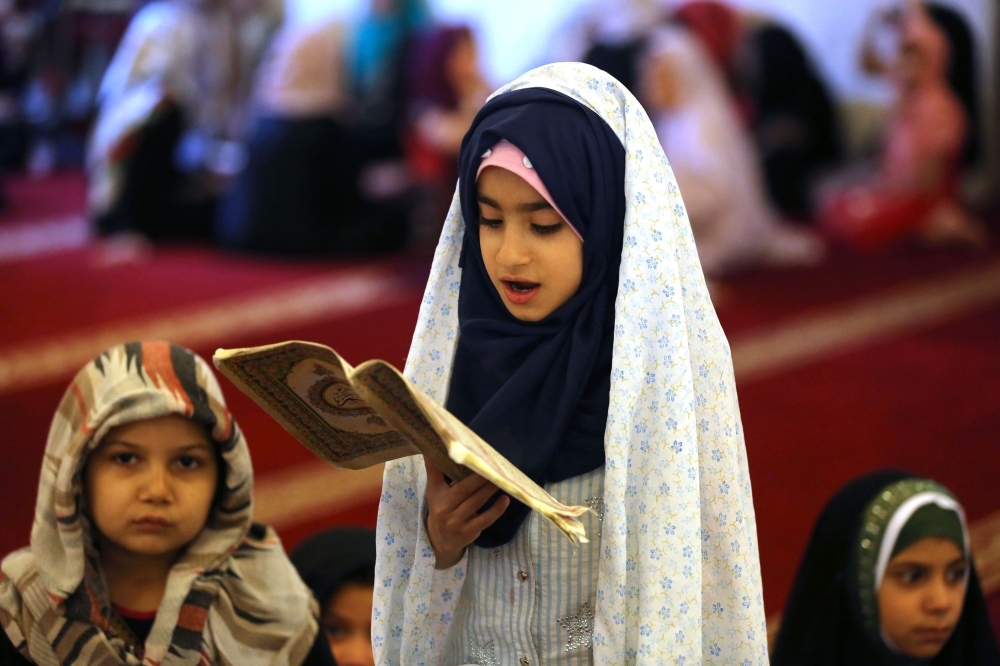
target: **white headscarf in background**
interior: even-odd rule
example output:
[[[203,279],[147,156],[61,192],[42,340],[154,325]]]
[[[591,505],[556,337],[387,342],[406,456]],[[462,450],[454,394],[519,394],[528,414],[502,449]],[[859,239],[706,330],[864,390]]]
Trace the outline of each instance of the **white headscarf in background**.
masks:
[[[812,263],[822,256],[822,247],[816,238],[783,224],[768,200],[758,155],[750,135],[741,123],[722,74],[696,37],[679,27],[659,28],[651,37],[647,53],[647,67],[655,68],[658,62],[669,73],[677,100],[675,108],[651,111],[655,129],[681,190],[697,243],[702,266],[709,276],[723,273],[728,269],[756,263]]]
[[[604,119],[621,140],[626,152],[624,241],[617,301],[610,402],[605,440],[606,468],[602,546],[593,646],[595,664],[733,663],[767,665],[766,633],[752,495],[729,346],[709,298],[684,205],[649,118],[630,92],[602,71],[575,62],[538,67],[494,94],[530,87],[546,87],[572,97]],[[426,481],[423,460],[418,456],[387,464],[377,527],[378,551],[374,606],[373,641],[378,665],[442,664],[457,595],[444,599],[431,595],[436,576],[449,575],[460,581],[463,572],[437,572],[423,519]],[[465,225],[456,195],[437,249],[406,366],[406,376],[435,400],[445,403],[458,336],[459,259]]]

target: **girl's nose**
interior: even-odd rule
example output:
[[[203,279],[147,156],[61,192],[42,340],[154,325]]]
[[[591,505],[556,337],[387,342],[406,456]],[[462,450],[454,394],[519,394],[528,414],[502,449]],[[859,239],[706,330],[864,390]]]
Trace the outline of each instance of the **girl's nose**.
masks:
[[[505,225],[500,248],[497,253],[496,260],[501,266],[508,267],[522,266],[530,262],[530,257],[527,241],[523,232],[515,227],[513,224]]]
[[[928,586],[924,600],[924,606],[927,611],[936,614],[940,614],[945,613],[950,610],[954,602],[951,590],[942,576],[932,581],[930,585]]]
[[[165,466],[153,464],[147,474],[140,491],[140,499],[152,503],[166,503],[171,501],[171,493],[169,473]]]

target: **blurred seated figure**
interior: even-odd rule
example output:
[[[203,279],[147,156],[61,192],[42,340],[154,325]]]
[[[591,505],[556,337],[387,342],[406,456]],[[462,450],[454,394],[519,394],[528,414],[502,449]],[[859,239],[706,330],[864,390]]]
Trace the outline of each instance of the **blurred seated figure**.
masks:
[[[950,51],[946,34],[932,19],[923,5],[911,0],[901,11],[888,15],[898,33],[898,54],[890,69],[895,92],[895,99],[890,113],[877,175],[865,181],[832,186],[822,195],[823,223],[831,233],[861,247],[873,247],[908,234],[918,233],[931,242],[954,242],[982,245],[989,240],[980,222],[965,210],[959,199],[959,183],[970,122],[960,100],[947,81]]]
[[[643,69],[641,94],[678,183],[693,231],[703,269],[709,277],[752,265],[773,266],[817,263],[822,257],[825,249],[819,238],[810,232],[784,223],[768,202],[752,140],[741,124],[719,71],[697,39],[681,27],[664,27],[652,35]]]
[[[948,490],[928,479],[893,470],[879,470],[851,480],[830,499],[816,523],[785,608],[771,662],[772,666],[976,666],[1000,663],[1000,656],[969,546],[969,535],[962,507]]]
[[[362,181],[379,148],[371,145],[367,131],[357,129],[358,109],[349,89],[348,76],[343,57],[346,29],[341,23],[333,22],[317,25],[285,25],[278,34],[261,70],[255,95],[257,116],[249,134],[246,165],[223,196],[215,224],[216,239],[224,246],[236,249],[298,255],[383,251],[401,248],[407,236],[405,214],[396,203],[380,201],[362,191]]]
[[[962,159],[964,165],[974,164],[980,156],[979,97],[977,55],[973,33],[965,19],[955,9],[931,2],[924,5],[931,20],[942,30],[948,41],[950,54],[947,67],[949,85],[962,104],[968,120],[968,125]],[[898,53],[898,25],[900,14],[898,9],[872,15],[867,28],[861,54],[861,64],[865,73],[874,76],[890,76]],[[878,40],[879,34],[890,39]],[[886,54],[886,45],[892,50]],[[885,34],[887,27],[889,34]]]
[[[801,220],[810,218],[813,182],[825,171],[836,165],[841,155],[841,141],[836,112],[830,94],[799,41],[787,28],[770,19],[748,14],[741,14],[726,4],[712,0],[697,0],[680,5],[674,17],[697,35],[725,76],[744,121],[752,131],[763,167],[763,176],[772,201],[785,215]]]
[[[152,238],[208,237],[217,195],[228,179],[241,169],[246,156],[238,140],[243,133],[253,76],[280,18],[281,10],[271,4],[276,0],[159,0],[145,6],[133,19],[105,75],[99,94],[99,111],[88,154],[89,206],[100,234],[137,233]]]
[[[374,666],[374,656],[371,641],[371,630],[376,553],[375,534],[373,530],[361,528],[335,528],[311,536],[298,546],[291,555],[292,562],[320,605],[321,611],[320,621],[321,629],[326,635],[332,652],[338,666]]]
[[[458,174],[457,160],[462,139],[490,91],[480,71],[476,41],[471,30],[465,26],[441,26],[429,30],[416,38],[407,60],[408,124],[405,132],[408,164],[414,181],[416,202],[413,223],[413,244],[420,248],[433,248],[449,208]]]
[[[646,35],[663,20],[665,13],[659,0],[590,0],[581,5],[574,15],[554,33],[548,56],[549,61],[580,61],[605,71],[634,93],[639,85],[638,63],[644,50]]]
[[[403,158],[405,151],[401,133],[406,121],[405,73],[407,66],[406,59],[411,43],[419,33],[430,25],[432,17],[426,0],[368,0],[368,9],[349,29],[345,48],[349,93],[358,105],[356,130],[370,155],[375,159]]]

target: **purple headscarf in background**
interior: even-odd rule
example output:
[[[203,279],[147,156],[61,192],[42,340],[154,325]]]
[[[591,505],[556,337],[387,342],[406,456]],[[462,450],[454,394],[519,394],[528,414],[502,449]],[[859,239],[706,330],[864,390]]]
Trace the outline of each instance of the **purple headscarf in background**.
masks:
[[[408,103],[411,109],[432,106],[455,109],[459,102],[456,91],[448,77],[447,64],[455,47],[464,40],[473,40],[471,28],[463,25],[448,25],[432,28],[416,36],[410,50],[407,66],[407,91]]]

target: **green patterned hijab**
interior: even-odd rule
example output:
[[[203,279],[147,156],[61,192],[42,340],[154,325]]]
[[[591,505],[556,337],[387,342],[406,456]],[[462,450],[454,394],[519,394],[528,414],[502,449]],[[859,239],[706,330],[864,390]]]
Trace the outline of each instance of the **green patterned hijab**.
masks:
[[[907,478],[887,485],[868,504],[863,514],[853,553],[850,580],[855,604],[863,628],[876,645],[883,644],[893,652],[898,652],[881,630],[878,603],[878,592],[891,559],[911,545],[925,538],[937,536],[954,542],[968,559],[969,555],[968,534],[963,509],[949,491],[931,480],[916,478]]]

